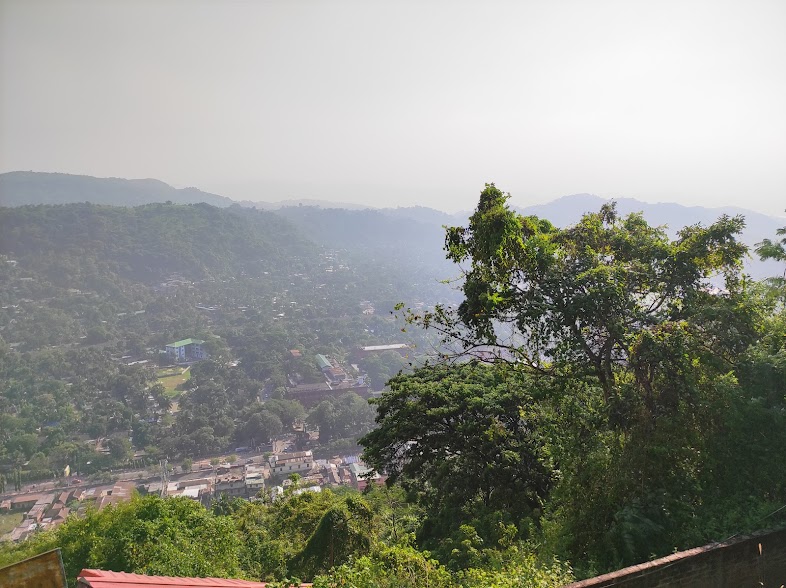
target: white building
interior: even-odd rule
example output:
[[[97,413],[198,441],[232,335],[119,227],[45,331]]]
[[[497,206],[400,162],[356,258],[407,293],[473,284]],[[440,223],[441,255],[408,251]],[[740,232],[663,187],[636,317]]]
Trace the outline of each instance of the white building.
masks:
[[[302,475],[310,472],[314,466],[314,461],[311,449],[306,451],[280,454],[271,456],[270,459],[271,475],[277,477],[286,477],[295,473]]]
[[[189,360],[199,360],[208,358],[208,354],[203,347],[205,341],[196,339],[187,339],[167,344],[165,350],[168,356],[178,362]]]

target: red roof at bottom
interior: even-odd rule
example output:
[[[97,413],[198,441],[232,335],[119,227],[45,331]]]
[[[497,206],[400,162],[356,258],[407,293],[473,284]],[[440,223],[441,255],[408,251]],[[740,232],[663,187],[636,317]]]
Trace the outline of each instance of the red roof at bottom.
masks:
[[[136,586],[147,588],[264,588],[267,583],[241,580],[210,578],[186,578],[159,576],[149,576],[137,574],[89,569],[83,569],[78,576],[79,586],[94,588],[132,588]]]

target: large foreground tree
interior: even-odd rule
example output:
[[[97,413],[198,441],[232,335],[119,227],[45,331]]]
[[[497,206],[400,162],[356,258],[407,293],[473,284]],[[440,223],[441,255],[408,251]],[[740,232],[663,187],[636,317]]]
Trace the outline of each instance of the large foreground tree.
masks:
[[[577,224],[562,230],[537,217],[525,217],[508,208],[509,195],[488,183],[468,226],[448,228],[446,239],[447,257],[462,267],[464,300],[457,309],[442,307],[422,315],[409,315],[412,320],[442,333],[446,347],[469,356],[480,349],[484,358],[492,353],[540,375],[572,378],[595,377],[608,400],[618,392],[621,373],[634,364],[641,364],[635,374],[643,394],[650,394],[654,368],[649,339],[681,328],[717,359],[728,359],[743,350],[752,337],[749,312],[740,306],[745,283],[739,273],[748,248],[736,239],[744,226],[743,218],[723,216],[709,227],[692,226],[681,229],[676,240],[670,240],[663,228],[649,226],[639,213],[620,218],[613,203],[604,205],[599,212],[585,214]]]
[[[724,438],[744,439],[751,423],[735,417],[745,411],[763,423],[778,411],[755,411],[758,400],[746,398],[740,366],[757,362],[746,354],[760,336],[762,309],[740,267],[748,248],[738,240],[744,219],[723,216],[709,226],[686,226],[671,239],[663,228],[650,226],[639,213],[621,217],[612,203],[584,216],[573,226],[558,228],[542,218],[521,216],[508,206],[509,195],[488,184],[467,226],[447,229],[446,256],[462,268],[464,301],[457,307],[439,307],[423,313],[407,312],[410,321],[441,333],[443,359],[461,362],[473,356],[509,367],[500,384],[472,386],[475,378],[457,370],[467,382],[450,381],[438,367],[409,379],[395,379],[380,401],[377,430],[364,439],[368,461],[419,489],[422,497],[469,504],[489,486],[501,521],[520,514],[502,487],[528,505],[532,496],[542,498],[552,482],[545,504],[544,536],[555,551],[595,569],[607,569],[695,545],[729,529],[731,519],[721,515],[720,482],[727,497],[742,490],[726,465],[752,463],[748,444],[738,456]],[[501,390],[515,382],[528,392],[508,405]],[[762,478],[761,504],[780,494],[780,487]],[[471,521],[473,508],[453,508],[454,526]],[[514,442],[524,443],[522,452],[509,444]]]
[[[391,482],[400,481],[405,488],[417,494],[419,499],[427,507],[428,523],[421,534],[425,540],[455,532],[461,523],[474,518],[482,529],[477,529],[486,540],[492,537],[499,539],[500,523],[513,524],[518,530],[532,520],[533,512],[540,508],[550,484],[549,466],[538,432],[538,413],[527,382],[509,375],[504,369],[471,363],[460,366],[436,366],[419,369],[413,375],[401,375],[389,381],[390,389],[377,402],[377,427],[360,440],[365,447],[364,459],[375,468],[387,473]],[[493,522],[480,520],[493,513]]]

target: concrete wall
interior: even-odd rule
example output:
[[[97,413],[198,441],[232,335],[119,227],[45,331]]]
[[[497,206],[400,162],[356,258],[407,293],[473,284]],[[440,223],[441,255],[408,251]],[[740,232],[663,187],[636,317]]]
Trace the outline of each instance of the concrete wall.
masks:
[[[786,584],[786,529],[737,538],[723,543],[717,543],[673,554],[669,556],[593,578],[570,584],[563,588],[603,588],[620,586],[626,588],[731,588],[751,587],[778,588]]]

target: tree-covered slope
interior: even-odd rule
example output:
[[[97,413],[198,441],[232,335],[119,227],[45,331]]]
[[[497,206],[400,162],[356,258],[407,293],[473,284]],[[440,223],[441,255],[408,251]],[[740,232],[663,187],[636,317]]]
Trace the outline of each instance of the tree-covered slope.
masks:
[[[226,197],[204,192],[195,188],[177,189],[159,180],[147,179],[99,178],[90,176],[55,173],[17,171],[0,174],[0,206],[16,206],[40,204],[62,204],[82,202],[120,206],[136,206],[150,203],[170,201],[177,204],[198,203],[202,202],[222,207],[230,206],[234,202]]]
[[[441,248],[444,238],[444,233],[440,225],[435,223],[425,223],[406,217],[397,218],[378,210],[349,210],[337,208],[322,208],[310,206],[284,207],[275,213],[286,218],[309,234],[318,242],[323,242],[329,246],[349,249],[382,250],[418,250],[431,257],[440,258],[444,257]]]
[[[382,210],[353,210],[300,206],[282,208],[275,213],[289,220],[318,244],[329,248],[346,249],[357,263],[369,263],[377,267],[385,267],[392,271],[404,270],[418,279],[436,281],[456,277],[456,269],[446,262],[442,248],[444,243],[444,230],[438,222],[424,222],[408,216],[396,216]]]
[[[267,268],[290,264],[294,258],[314,254],[314,247],[291,224],[269,213],[244,209],[220,209],[204,204],[187,205],[151,204],[133,208],[111,207],[84,203],[58,206],[30,206],[0,209],[0,253],[18,262],[20,267],[40,273],[57,285],[83,289],[94,280],[115,276],[124,279],[153,283],[176,273],[190,279],[218,278],[232,276],[240,272],[260,272]]]

